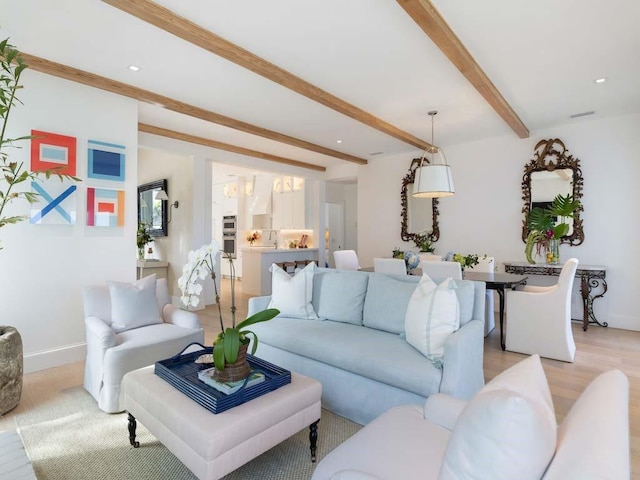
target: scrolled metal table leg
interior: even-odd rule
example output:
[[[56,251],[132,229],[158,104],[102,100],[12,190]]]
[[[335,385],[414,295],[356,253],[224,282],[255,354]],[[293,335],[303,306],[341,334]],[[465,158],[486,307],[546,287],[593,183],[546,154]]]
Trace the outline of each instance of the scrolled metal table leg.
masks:
[[[137,423],[135,417],[129,413],[128,414],[128,423],[129,439],[130,443],[134,448],[138,448],[140,446],[139,442],[135,440]]]
[[[312,464],[316,462],[317,439],[318,437],[318,426],[319,420],[310,425],[309,429],[310,429],[309,437],[310,443],[311,458]]]

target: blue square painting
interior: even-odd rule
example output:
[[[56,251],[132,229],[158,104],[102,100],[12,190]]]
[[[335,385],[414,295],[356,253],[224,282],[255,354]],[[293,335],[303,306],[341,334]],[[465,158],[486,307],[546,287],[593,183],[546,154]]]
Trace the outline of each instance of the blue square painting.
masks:
[[[88,140],[88,178],[125,182],[125,146],[92,140]]]

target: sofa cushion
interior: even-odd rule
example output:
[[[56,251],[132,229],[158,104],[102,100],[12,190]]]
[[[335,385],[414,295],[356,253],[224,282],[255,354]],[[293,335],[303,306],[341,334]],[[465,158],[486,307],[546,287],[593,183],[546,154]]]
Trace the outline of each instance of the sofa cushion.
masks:
[[[464,478],[487,479],[541,479],[554,454],[556,444],[557,424],[550,414],[548,402],[549,390],[539,357],[535,355],[515,365],[489,383],[475,396],[471,399],[458,418],[447,447],[439,476],[439,480],[450,480]]]
[[[449,278],[437,285],[426,273],[421,279],[410,299],[406,310],[405,323],[406,341],[429,359],[436,361],[442,358],[444,354],[444,344],[449,335],[458,329],[460,324],[460,315],[458,299],[455,290],[457,288],[456,283],[453,279]]]
[[[417,286],[416,282],[402,281],[382,274],[370,275],[364,304],[363,323],[367,327],[385,331],[396,334],[404,334],[405,329],[404,325],[407,306],[411,297]]]
[[[363,309],[369,276],[356,272],[334,270],[334,271],[315,272],[313,284],[313,304],[318,316],[323,319],[362,325],[363,321]]]
[[[331,321],[303,320],[278,316],[270,321],[250,326],[259,338],[260,345],[266,344],[279,349],[328,364],[346,371],[372,379],[425,397],[439,391],[443,371],[437,368],[401,337],[387,332],[356,325]],[[260,357],[260,346],[256,354]]]
[[[275,308],[280,310],[280,315],[297,318],[314,319],[318,318],[311,302],[313,293],[313,278],[316,267],[315,263],[310,263],[304,268],[291,276],[275,264],[271,264],[272,280],[272,290],[271,299],[268,308]]]
[[[127,283],[112,281],[107,282],[109,290],[111,305],[111,327],[117,333],[148,325],[162,323],[162,320],[156,296],[156,274],[152,274],[133,283]]]

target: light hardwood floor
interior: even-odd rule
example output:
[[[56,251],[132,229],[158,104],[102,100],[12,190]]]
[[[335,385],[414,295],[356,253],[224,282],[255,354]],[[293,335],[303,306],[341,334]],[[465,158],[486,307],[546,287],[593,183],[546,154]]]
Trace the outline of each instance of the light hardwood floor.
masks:
[[[575,362],[571,364],[547,359],[542,360],[552,394],[558,422],[562,420],[582,391],[599,373],[612,369],[619,369],[627,375],[630,383],[630,434],[632,478],[640,480],[640,332],[590,326],[587,332],[583,331],[579,323],[574,323],[573,331],[577,349]],[[0,418],[0,431],[15,428],[14,418],[18,414],[36,405],[40,405],[55,397],[63,395],[66,389],[82,385],[83,361],[27,375],[25,375],[22,400],[17,408]],[[499,331],[497,327],[485,340],[484,372],[487,381],[525,357],[524,355],[501,351],[499,344]],[[209,345],[220,330],[218,309],[214,306],[198,312],[205,330],[205,341]],[[242,293],[240,280],[236,290],[237,322],[246,318],[248,300],[250,296]],[[222,288],[221,303],[225,326],[231,322],[228,280],[224,279]]]

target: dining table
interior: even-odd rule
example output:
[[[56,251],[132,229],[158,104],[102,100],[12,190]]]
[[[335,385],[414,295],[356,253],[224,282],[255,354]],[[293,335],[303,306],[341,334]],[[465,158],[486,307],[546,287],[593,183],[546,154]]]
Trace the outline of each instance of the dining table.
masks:
[[[496,272],[488,272],[466,271],[462,270],[463,279],[475,281],[484,282],[487,289],[497,291],[499,298],[499,317],[500,339],[500,344],[503,351],[506,349],[505,338],[504,318],[505,314],[505,291],[508,289],[514,290],[518,285],[525,285],[528,278],[528,275]],[[410,275],[422,276],[422,268],[417,268],[409,271]],[[365,267],[358,270],[363,271],[374,272],[374,267]]]
[[[517,286],[526,284],[528,276],[524,275],[507,273],[489,272],[463,271],[463,279],[468,280],[484,282],[487,289],[497,291],[499,298],[499,316],[500,338],[501,349],[505,351],[504,324],[505,296],[505,290],[509,289],[514,290]]]

